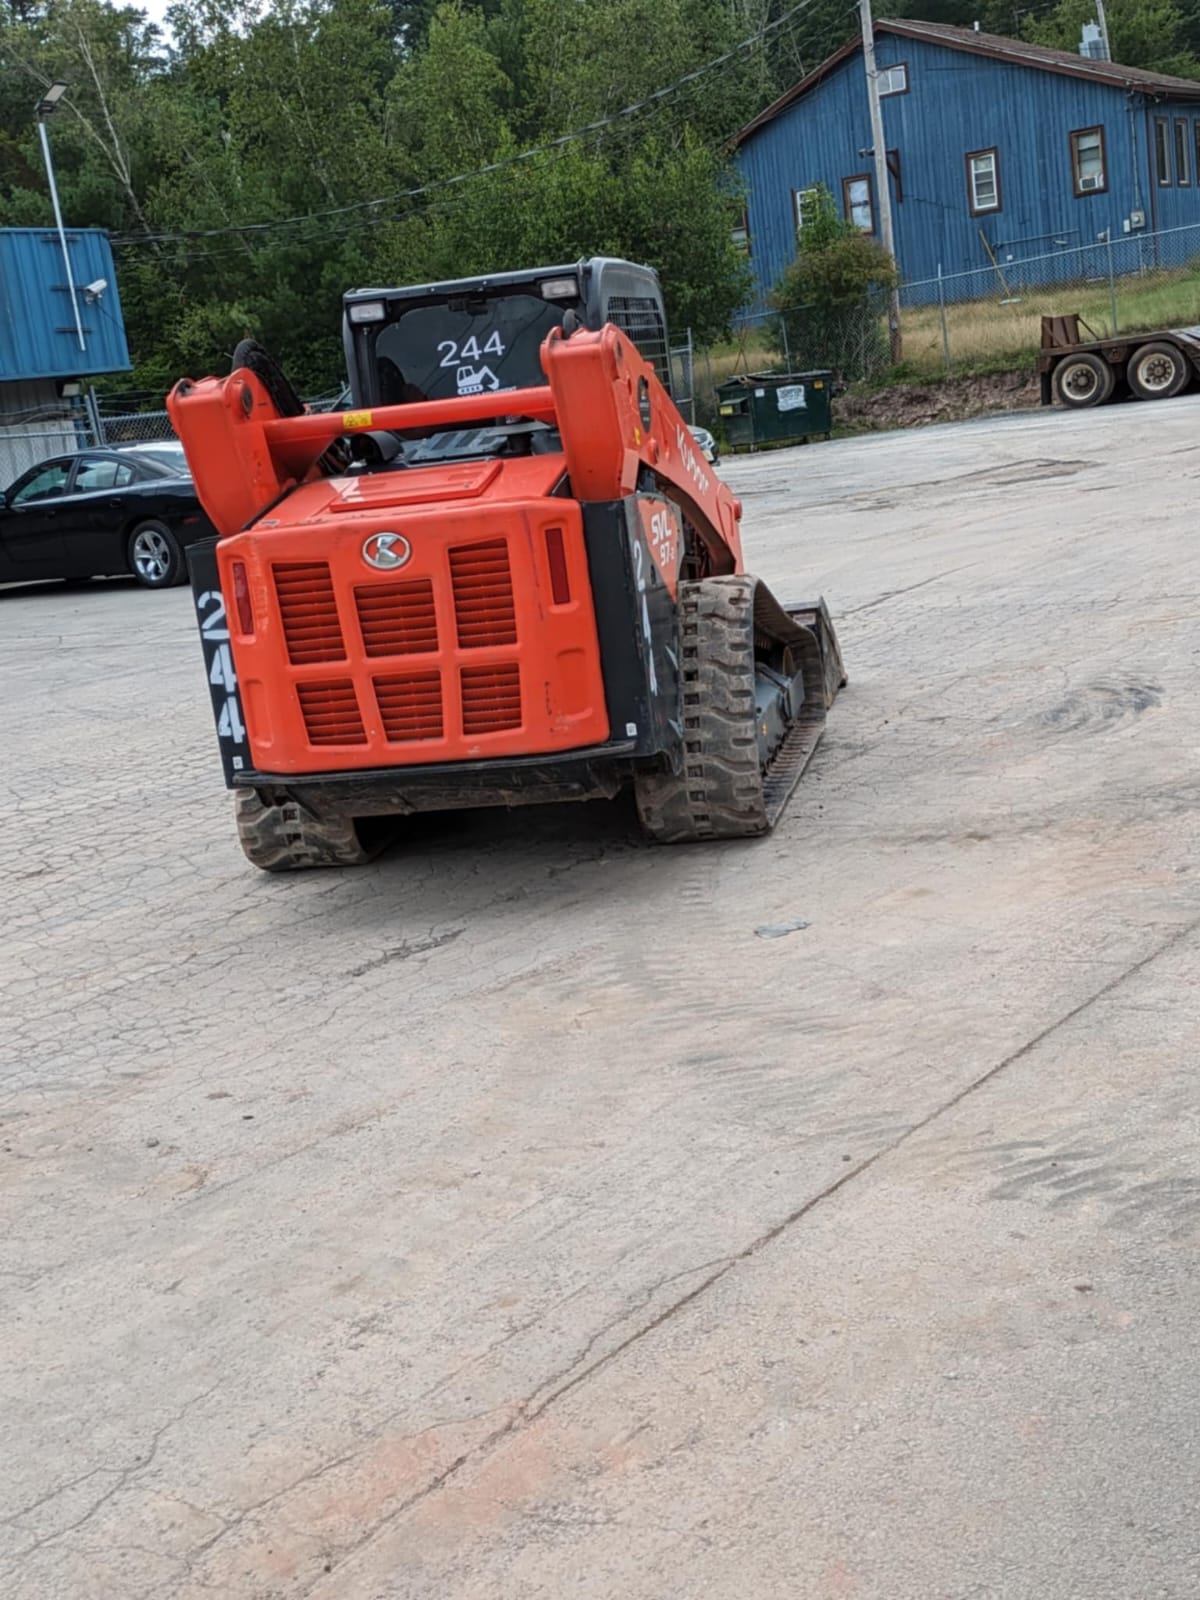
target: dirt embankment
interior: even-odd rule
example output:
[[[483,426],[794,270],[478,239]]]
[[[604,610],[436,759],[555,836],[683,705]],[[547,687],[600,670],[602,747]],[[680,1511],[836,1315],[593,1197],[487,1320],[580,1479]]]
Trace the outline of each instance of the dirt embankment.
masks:
[[[835,422],[840,430],[862,432],[960,420],[985,414],[1037,407],[1040,399],[1037,379],[1026,371],[982,376],[949,377],[935,383],[900,383],[881,389],[849,391],[835,401]]]

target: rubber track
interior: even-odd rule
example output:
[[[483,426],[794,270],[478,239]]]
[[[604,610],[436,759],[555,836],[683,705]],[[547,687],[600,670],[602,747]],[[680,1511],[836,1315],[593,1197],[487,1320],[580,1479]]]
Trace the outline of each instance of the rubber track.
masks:
[[[292,801],[281,806],[264,806],[252,789],[235,790],[235,815],[240,843],[248,860],[263,871],[278,872],[318,867],[340,867],[367,864],[378,851],[364,848],[352,817],[320,822]]]
[[[657,843],[675,843],[763,835],[774,826],[818,742],[826,720],[824,693],[818,691],[820,654],[815,637],[792,620],[754,577],[742,574],[680,585],[679,603],[684,760],[681,773],[647,775],[636,780],[635,789],[641,825]],[[800,645],[805,661],[805,705],[764,772],[759,766],[755,724],[755,631]]]

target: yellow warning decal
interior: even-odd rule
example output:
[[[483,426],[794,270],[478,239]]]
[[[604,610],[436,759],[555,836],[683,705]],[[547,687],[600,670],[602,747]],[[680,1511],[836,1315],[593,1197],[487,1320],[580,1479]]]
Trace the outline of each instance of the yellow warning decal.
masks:
[[[348,429],[367,428],[371,426],[372,418],[372,412],[368,410],[348,411],[343,414],[343,426]]]

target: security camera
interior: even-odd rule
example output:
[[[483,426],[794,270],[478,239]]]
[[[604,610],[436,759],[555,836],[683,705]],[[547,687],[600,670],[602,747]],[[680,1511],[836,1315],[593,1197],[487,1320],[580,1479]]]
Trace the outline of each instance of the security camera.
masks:
[[[104,277],[90,283],[84,287],[83,292],[85,299],[88,303],[93,303],[99,300],[108,287],[108,282]]]

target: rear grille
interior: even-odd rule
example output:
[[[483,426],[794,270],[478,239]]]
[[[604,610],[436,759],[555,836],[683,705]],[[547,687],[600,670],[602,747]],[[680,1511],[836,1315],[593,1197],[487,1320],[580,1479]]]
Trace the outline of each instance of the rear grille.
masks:
[[[349,679],[334,682],[297,684],[297,692],[309,742],[313,745],[365,744],[367,740],[353,684]]]
[[[462,707],[463,734],[483,734],[518,727],[521,721],[520,682],[518,664],[514,662],[495,666],[464,668],[461,673]]]
[[[394,743],[442,738],[444,732],[440,674],[435,671],[374,679],[374,686],[380,717],[387,740]]]
[[[323,562],[310,563],[281,563],[273,566],[273,575],[289,659],[294,665],[343,660],[345,652],[329,565]]]
[[[370,657],[406,655],[436,651],[438,644],[432,580],[419,579],[409,581],[377,584],[355,589],[355,602],[366,655]]]
[[[514,644],[517,638],[513,588],[506,541],[501,538],[467,546],[452,547],[448,553],[455,609],[458,645],[461,649]]]

